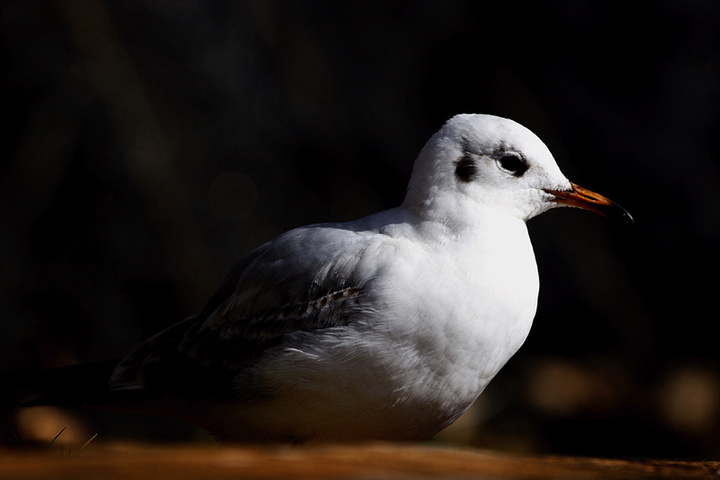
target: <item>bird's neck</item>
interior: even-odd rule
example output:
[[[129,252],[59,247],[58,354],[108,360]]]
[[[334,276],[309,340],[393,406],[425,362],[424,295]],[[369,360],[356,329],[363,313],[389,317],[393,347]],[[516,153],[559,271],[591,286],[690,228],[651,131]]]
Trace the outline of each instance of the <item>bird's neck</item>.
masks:
[[[425,235],[425,238],[452,239],[460,239],[465,238],[472,241],[478,241],[477,237],[498,238],[503,237],[505,233],[511,234],[521,232],[524,237],[527,231],[524,220],[516,217],[501,209],[494,206],[472,201],[459,195],[452,195],[439,193],[435,195],[428,195],[420,198],[408,196],[400,208],[416,219],[416,228],[433,231],[434,235]]]

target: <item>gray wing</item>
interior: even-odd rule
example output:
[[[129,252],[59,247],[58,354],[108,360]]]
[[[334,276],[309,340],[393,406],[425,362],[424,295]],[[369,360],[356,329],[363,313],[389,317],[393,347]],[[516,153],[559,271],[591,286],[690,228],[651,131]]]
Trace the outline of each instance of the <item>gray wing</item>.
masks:
[[[122,389],[128,386],[141,386],[146,393],[168,394],[190,398],[209,398],[229,399],[237,396],[232,383],[238,374],[252,366],[270,350],[283,345],[290,333],[301,331],[319,330],[348,324],[362,309],[362,294],[366,281],[374,276],[363,261],[368,249],[374,248],[370,236],[354,231],[345,224],[307,227],[290,231],[250,253],[237,264],[200,314],[178,323],[153,337],[128,356],[118,365],[111,380],[111,387]]]

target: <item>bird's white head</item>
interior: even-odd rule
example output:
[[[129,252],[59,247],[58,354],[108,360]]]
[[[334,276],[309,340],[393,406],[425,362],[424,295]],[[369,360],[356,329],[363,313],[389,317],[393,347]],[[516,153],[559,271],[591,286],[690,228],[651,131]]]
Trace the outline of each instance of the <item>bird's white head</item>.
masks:
[[[614,214],[632,220],[626,211],[610,200],[571,183],[561,172],[548,148],[532,131],[511,120],[490,115],[474,114],[462,114],[452,118],[426,143],[415,163],[404,205],[419,214],[450,218],[465,214],[468,210],[491,209],[523,220],[527,220],[554,207],[569,206],[584,208],[605,215]]]

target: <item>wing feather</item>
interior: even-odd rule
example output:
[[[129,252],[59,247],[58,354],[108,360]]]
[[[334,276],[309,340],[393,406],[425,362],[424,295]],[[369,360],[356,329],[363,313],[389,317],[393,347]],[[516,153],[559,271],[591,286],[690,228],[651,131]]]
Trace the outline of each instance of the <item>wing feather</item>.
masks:
[[[117,389],[140,384],[146,392],[179,395],[189,398],[214,398],[227,399],[238,396],[233,381],[242,371],[251,368],[269,350],[282,345],[291,332],[318,330],[347,325],[362,308],[363,283],[354,272],[368,245],[362,239],[369,238],[340,224],[309,227],[293,230],[251,252],[237,264],[200,314],[176,324],[153,337],[125,358],[117,367],[110,384]],[[348,245],[356,246],[356,255],[339,259],[335,252],[347,250]]]

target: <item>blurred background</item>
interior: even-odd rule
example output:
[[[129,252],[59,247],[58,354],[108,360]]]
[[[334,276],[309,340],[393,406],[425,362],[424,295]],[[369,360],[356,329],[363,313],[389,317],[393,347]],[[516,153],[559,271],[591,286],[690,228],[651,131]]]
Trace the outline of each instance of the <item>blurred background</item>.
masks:
[[[492,383],[471,411],[435,441],[514,451],[605,456],[716,457],[720,454],[720,356],[716,334],[720,227],[720,2],[675,0],[594,2],[590,0],[358,2],[316,1],[4,1],[0,3],[0,49],[3,127],[0,172],[0,372],[117,358],[160,329],[200,310],[237,258],[289,228],[316,222],[351,220],[401,203],[414,158],[425,142],[452,114],[481,112],[510,117],[532,129],[547,143],[567,177],[622,204],[637,218],[634,226],[621,225],[579,210],[555,210],[529,222],[542,279],[538,313],[527,343]],[[197,432],[177,425],[89,413],[31,409],[0,423],[0,440],[8,446],[37,439],[46,443],[65,426],[62,439],[81,443],[98,431],[101,439],[199,439]]]

